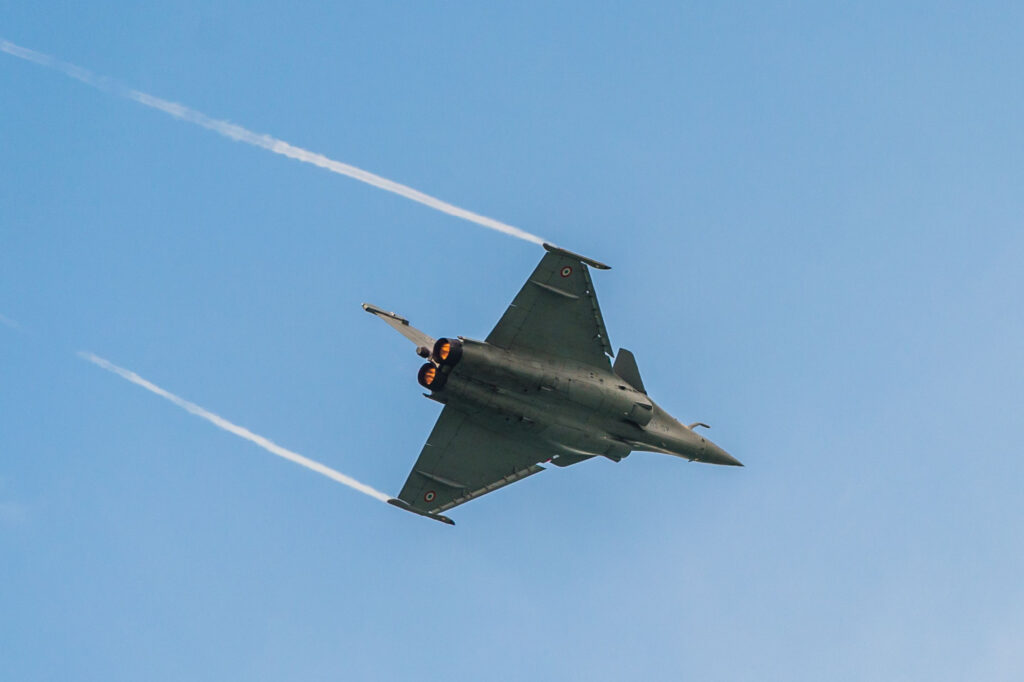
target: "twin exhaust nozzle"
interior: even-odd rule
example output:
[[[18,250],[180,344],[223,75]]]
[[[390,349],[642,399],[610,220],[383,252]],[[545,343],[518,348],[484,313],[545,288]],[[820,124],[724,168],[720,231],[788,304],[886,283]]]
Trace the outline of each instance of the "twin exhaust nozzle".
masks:
[[[429,357],[430,361],[422,366],[418,373],[417,378],[420,385],[432,391],[437,391],[443,388],[452,369],[462,357],[462,342],[456,339],[439,338],[435,343],[432,350],[428,351],[425,347],[418,347],[417,352],[421,357]]]

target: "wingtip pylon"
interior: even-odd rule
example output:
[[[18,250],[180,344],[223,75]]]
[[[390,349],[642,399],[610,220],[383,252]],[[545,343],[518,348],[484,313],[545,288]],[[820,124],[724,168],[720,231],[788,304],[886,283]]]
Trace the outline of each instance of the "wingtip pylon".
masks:
[[[408,320],[394,312],[388,311],[369,303],[363,303],[362,308],[368,313],[393,319],[404,324],[409,324]]]
[[[418,510],[403,500],[396,498],[389,498],[388,503],[403,510],[454,526],[455,522],[447,516],[430,512]]]
[[[549,252],[563,255],[577,260],[596,269],[607,270],[612,268],[608,265],[603,263],[549,243],[545,242],[542,247]]]

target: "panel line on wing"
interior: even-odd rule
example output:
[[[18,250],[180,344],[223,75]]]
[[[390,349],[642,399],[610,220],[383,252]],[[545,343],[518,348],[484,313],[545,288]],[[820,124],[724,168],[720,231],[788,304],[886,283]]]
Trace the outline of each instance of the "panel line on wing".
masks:
[[[572,300],[578,300],[579,296],[559,288],[536,280],[530,279],[529,282],[547,291]]]
[[[429,479],[447,486],[458,489],[464,489],[466,485],[450,479],[427,472],[421,469],[415,469],[416,473]]]

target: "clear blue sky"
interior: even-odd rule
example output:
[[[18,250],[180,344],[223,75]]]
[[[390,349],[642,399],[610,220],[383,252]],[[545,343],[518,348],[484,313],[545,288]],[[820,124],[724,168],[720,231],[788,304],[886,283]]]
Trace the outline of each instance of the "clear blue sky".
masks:
[[[359,166],[533,232],[614,266],[594,276],[613,345],[633,350],[652,396],[682,420],[711,422],[713,439],[748,465],[743,469],[702,466],[648,453],[549,471],[453,511],[455,529],[402,513],[262,451],[73,356],[90,349],[252,430],[389,492],[398,491],[439,410],[415,384],[418,361],[405,341],[358,308],[366,300],[401,312],[430,334],[485,336],[543,251],[370,187],[224,138],[0,53],[0,312],[25,329],[0,328],[0,674],[12,680],[662,679],[725,680],[1024,680],[1024,553],[1021,434],[1024,405],[1024,101],[1021,3],[662,3],[339,3],[318,8],[282,3],[2,3],[0,37],[87,67],[131,86]]]

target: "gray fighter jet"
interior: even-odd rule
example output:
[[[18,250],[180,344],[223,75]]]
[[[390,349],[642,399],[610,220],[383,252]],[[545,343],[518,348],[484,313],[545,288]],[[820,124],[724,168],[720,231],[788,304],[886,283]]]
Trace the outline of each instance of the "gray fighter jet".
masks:
[[[419,369],[418,382],[431,392],[423,395],[445,405],[402,490],[390,503],[403,509],[454,525],[442,512],[543,470],[541,462],[566,467],[600,455],[617,462],[635,450],[662,453],[711,464],[743,465],[694,429],[706,424],[683,425],[658,406],[646,393],[634,356],[627,349],[620,349],[613,366],[608,358],[613,355],[588,267],[607,270],[607,265],[545,243],[547,252],[486,340],[478,341],[462,337],[433,339],[396,314],[365,303],[362,308],[386,322],[416,345],[418,354],[429,361]]]

